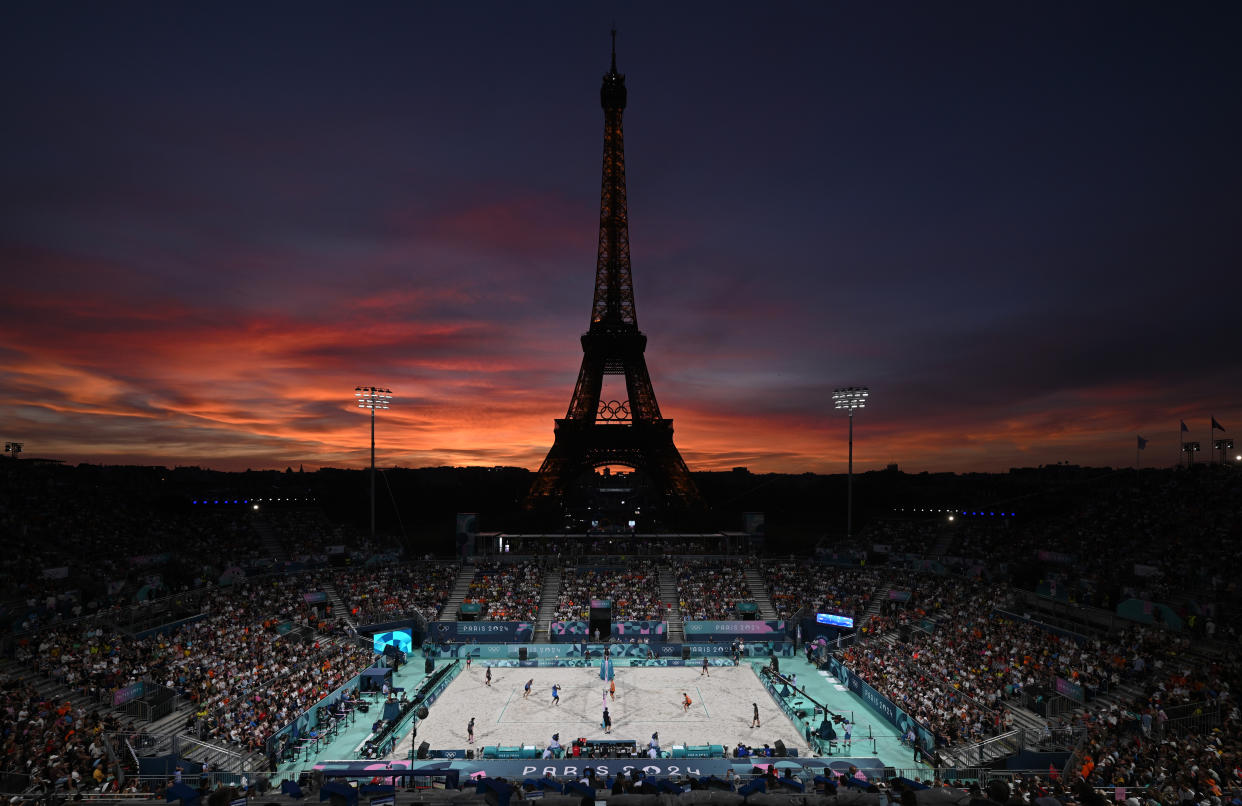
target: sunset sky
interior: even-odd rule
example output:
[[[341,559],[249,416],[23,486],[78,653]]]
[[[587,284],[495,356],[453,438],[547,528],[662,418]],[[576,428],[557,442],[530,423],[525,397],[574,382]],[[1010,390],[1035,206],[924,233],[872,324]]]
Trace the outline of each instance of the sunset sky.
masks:
[[[539,465],[570,400],[589,317],[595,265],[603,118],[598,95],[613,20],[629,94],[625,125],[634,294],[656,393],[690,469],[844,472],[846,421],[831,410],[835,386],[870,385],[874,403],[856,418],[856,468],[970,471],[1049,463],[1133,464],[1136,434],[1150,439],[1143,465],[1175,463],[1180,419],[1206,447],[1212,415],[1236,436],[1242,429],[1242,60],[1240,3],[1093,3],[162,3],[18,3],[5,14],[0,238],[0,439],[24,441],[26,457],[215,467],[362,466],[369,460],[369,427],[351,399],[357,384],[390,386],[396,405],[377,424],[381,465]]]

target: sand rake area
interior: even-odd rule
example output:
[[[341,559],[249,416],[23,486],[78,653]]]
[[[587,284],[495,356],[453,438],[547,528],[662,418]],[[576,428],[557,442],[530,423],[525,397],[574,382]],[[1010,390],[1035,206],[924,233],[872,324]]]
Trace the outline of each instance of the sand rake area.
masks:
[[[416,742],[427,741],[432,749],[467,749],[467,722],[475,717],[475,747],[533,745],[543,750],[556,732],[565,746],[578,737],[634,740],[643,747],[657,731],[661,747],[666,750],[673,744],[735,746],[739,741],[751,746],[774,745],[776,739],[805,753],[805,741],[780,711],[749,666],[711,667],[711,677],[702,676],[699,667],[650,668],[616,667],[616,698],[607,702],[612,719],[612,733],[606,737],[600,723],[607,684],[599,679],[599,668],[492,668],[491,687],[484,685],[486,667],[478,662],[455,679],[431,708],[428,718],[419,722]],[[411,747],[408,735],[394,751],[394,757],[408,756]],[[753,703],[758,703],[761,727],[752,729]],[[560,706],[552,704],[552,685],[560,684]],[[523,697],[524,683],[533,679],[530,697]],[[683,692],[693,700],[689,710],[683,709]]]

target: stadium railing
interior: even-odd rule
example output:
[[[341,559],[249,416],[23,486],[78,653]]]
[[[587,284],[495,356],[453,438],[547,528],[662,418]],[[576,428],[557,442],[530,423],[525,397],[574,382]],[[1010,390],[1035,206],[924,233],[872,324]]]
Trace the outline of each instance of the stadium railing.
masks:
[[[957,759],[966,764],[976,764],[982,766],[994,760],[1015,754],[1025,747],[1025,731],[1020,727],[969,745],[957,745],[941,750],[944,755]]]
[[[109,747],[115,741],[123,742],[137,768],[141,758],[174,755],[185,757],[195,750],[199,751],[199,761],[208,761],[221,767],[229,767],[224,772],[236,772],[241,770],[247,757],[244,752],[175,732],[154,733],[150,732],[135,732],[131,733],[108,733]]]
[[[1152,726],[1152,738],[1157,741],[1163,741],[1166,737],[1197,733],[1204,734],[1221,725],[1220,705],[1206,701],[1165,710],[1169,718],[1164,723],[1154,722]]]
[[[150,722],[160,719],[172,713],[188,701],[174,689],[153,682],[148,678],[142,678],[143,692],[141,696],[119,705],[114,705],[114,690],[99,691],[97,701],[103,706],[120,711],[128,716]]]
[[[1038,737],[1038,751],[1063,751],[1068,752],[1074,749],[1079,738],[1087,729],[1080,725],[1075,725],[1050,729],[1042,736]],[[1027,736],[1028,740],[1033,742],[1035,737]]]
[[[1086,746],[1089,735],[1087,731],[1083,731],[1068,757],[1062,770],[1062,780],[1072,780],[1073,771],[1080,760],[1082,750]]]
[[[178,755],[183,756],[197,749],[201,750],[202,754],[199,759],[208,761],[223,772],[239,772],[244,768],[246,759],[248,754],[212,743],[200,740],[184,734],[179,734],[174,737]]]
[[[1043,694],[1033,694],[1028,690],[1017,691],[1016,699],[1019,706],[1039,716],[1049,719],[1055,718],[1083,707],[1083,704],[1068,698],[1063,695],[1053,693]]]

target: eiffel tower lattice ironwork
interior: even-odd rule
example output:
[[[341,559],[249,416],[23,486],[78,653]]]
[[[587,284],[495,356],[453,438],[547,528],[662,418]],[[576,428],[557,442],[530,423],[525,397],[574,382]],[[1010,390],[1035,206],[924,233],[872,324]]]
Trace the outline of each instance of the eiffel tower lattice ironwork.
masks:
[[[624,76],[616,71],[615,34],[614,30],[611,67],[602,79],[601,100],[605,120],[600,221],[595,285],[589,329],[581,338],[584,357],[566,417],[555,421],[555,441],[540,469],[527,500],[530,508],[563,502],[573,486],[602,466],[617,464],[640,471],[663,500],[656,502],[670,508],[690,508],[699,505],[699,496],[686,465],[673,442],[672,420],[662,418],[644,357],[646,337],[638,328],[631,275],[622,119],[627,97]],[[605,374],[624,376],[627,401],[605,401],[600,398]]]

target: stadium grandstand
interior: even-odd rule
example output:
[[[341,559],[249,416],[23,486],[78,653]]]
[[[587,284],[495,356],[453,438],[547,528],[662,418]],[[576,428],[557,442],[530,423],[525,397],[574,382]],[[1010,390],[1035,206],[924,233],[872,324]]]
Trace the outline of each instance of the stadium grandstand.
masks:
[[[824,534],[799,546],[780,545],[777,526],[762,540],[741,533],[482,535],[461,550],[446,527],[441,538],[371,537],[327,506],[312,484],[196,477],[155,468],[74,468],[5,461],[0,489],[0,526],[6,536],[0,579],[0,726],[3,793],[13,802],[292,802],[306,797],[346,804],[447,800],[501,804],[513,798],[631,803],[630,797],[843,802],[1242,804],[1242,716],[1239,712],[1238,556],[1242,479],[1233,467],[1112,473],[1026,497],[996,498],[992,478],[959,487],[988,504],[914,500],[871,513],[852,540]]]

